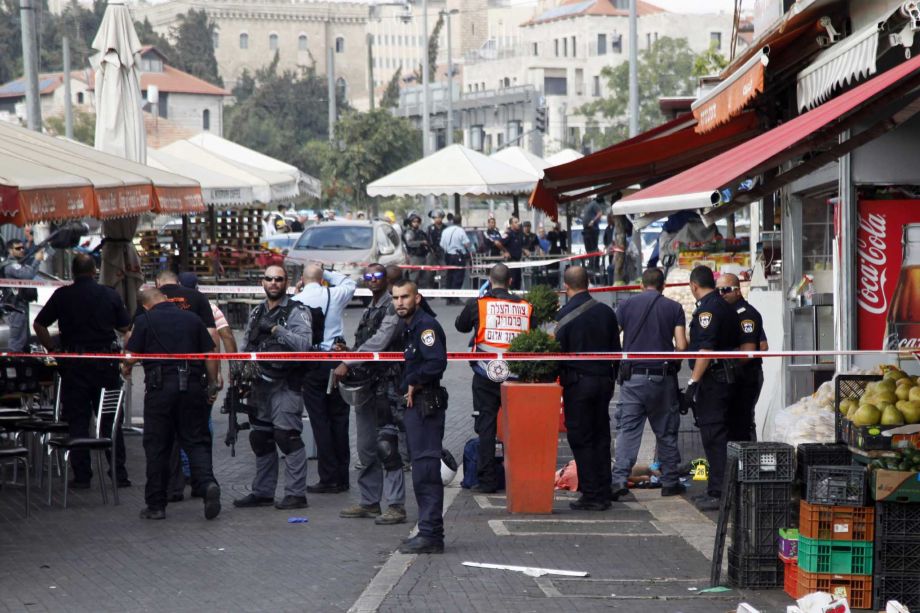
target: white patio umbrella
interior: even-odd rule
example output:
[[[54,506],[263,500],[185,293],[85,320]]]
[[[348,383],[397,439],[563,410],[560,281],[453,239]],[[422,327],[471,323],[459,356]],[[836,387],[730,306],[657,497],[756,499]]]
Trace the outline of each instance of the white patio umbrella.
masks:
[[[548,167],[555,166],[570,162],[585,156],[572,148],[565,148],[556,153],[546,157],[545,160],[548,164]]]
[[[124,0],[109,0],[101,24],[91,46],[99,52],[90,60],[95,69],[96,113],[95,148],[140,163],[146,163],[146,141],[142,110],[139,66],[141,45],[134,28],[132,19]],[[131,313],[136,309],[136,293],[143,281],[139,257],[133,245],[133,239],[139,221],[137,217],[104,221],[101,282],[116,289],[122,296]]]
[[[511,146],[503,149],[491,155],[490,158],[503,162],[533,175],[538,179],[543,177],[543,170],[551,165],[544,159],[518,146]]]

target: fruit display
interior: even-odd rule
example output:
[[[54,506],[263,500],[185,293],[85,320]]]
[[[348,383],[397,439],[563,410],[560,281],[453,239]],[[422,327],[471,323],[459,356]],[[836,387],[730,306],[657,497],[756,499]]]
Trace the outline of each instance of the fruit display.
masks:
[[[843,417],[857,426],[881,426],[890,427],[920,423],[920,382],[917,377],[912,377],[897,368],[883,367],[883,380],[869,383],[860,399],[848,398],[841,401],[837,409]]]
[[[901,443],[901,447],[896,447],[892,450],[895,455],[882,458],[878,458],[871,461],[870,467],[875,468],[894,471],[903,471],[920,472],[920,450],[913,444],[905,441]]]

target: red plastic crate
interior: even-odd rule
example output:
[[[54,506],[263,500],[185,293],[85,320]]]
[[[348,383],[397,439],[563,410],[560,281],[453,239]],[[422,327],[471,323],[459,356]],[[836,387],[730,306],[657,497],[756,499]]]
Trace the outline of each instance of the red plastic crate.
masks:
[[[872,607],[873,596],[872,589],[872,575],[846,575],[815,573],[804,571],[800,567],[797,571],[797,579],[798,593],[803,595],[819,591],[826,592],[837,598],[843,597],[847,598],[851,609],[868,609]]]
[[[782,558],[784,563],[784,590],[791,598],[796,599],[800,598],[797,575],[798,577],[798,566],[795,560],[787,560]]]
[[[874,541],[875,511],[873,507],[859,507],[812,504],[803,499],[800,504],[799,523],[799,535],[813,539],[851,541]]]

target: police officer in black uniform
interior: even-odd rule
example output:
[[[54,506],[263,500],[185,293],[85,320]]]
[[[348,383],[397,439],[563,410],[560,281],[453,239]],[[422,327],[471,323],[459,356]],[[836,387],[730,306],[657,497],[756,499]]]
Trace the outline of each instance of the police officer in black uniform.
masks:
[[[690,380],[684,392],[685,404],[692,408],[709,464],[709,477],[707,493],[693,500],[699,510],[717,510],[722,491],[729,437],[728,414],[731,409],[737,386],[734,360],[690,359],[692,371]],[[714,271],[705,266],[696,266],[690,274],[690,289],[699,304],[691,317],[689,351],[694,352],[717,352],[734,351],[740,346],[740,324],[737,314],[715,289]]]
[[[409,259],[410,265],[419,266],[427,264],[427,257],[431,250],[431,246],[427,235],[421,228],[421,217],[416,213],[409,214],[409,221],[408,226],[403,235],[403,239]],[[422,285],[428,286],[428,271],[424,270],[413,269],[409,271],[408,275],[410,279]]]
[[[603,511],[611,507],[611,439],[609,407],[613,394],[617,369],[615,361],[579,361],[563,362],[561,375],[567,436],[576,464],[581,498],[569,505],[574,510]],[[573,266],[565,270],[563,277],[568,303],[557,312],[556,338],[565,353],[608,352],[621,350],[620,332],[616,315],[610,307],[593,299],[588,292],[588,275],[585,267]]]
[[[521,226],[520,220],[516,217],[512,216],[509,221],[509,228],[506,234],[502,239],[495,241],[495,245],[500,248],[508,260],[512,262],[521,262],[524,250],[524,236]],[[510,289],[521,289],[521,268],[511,268],[511,274]]]
[[[735,405],[729,412],[729,441],[756,441],[755,409],[763,384],[762,358],[739,359],[737,394],[734,396]],[[735,309],[740,321],[740,351],[767,351],[769,347],[763,327],[762,315],[743,298],[740,289],[740,281],[735,274],[722,274],[716,283],[716,288],[725,300]]]
[[[61,351],[69,353],[117,352],[116,332],[127,333],[131,321],[123,301],[116,291],[95,281],[96,268],[93,258],[86,254],[78,254],[73,258],[72,266],[73,284],[57,289],[35,319],[33,328],[40,343],[49,351],[56,350],[48,328],[57,321],[60,335]],[[63,419],[68,423],[70,437],[84,438],[89,436],[90,418],[97,411],[101,389],[119,389],[122,383],[117,362],[92,359],[61,359],[61,398]],[[74,477],[69,486],[75,489],[89,489],[92,475],[89,451],[74,450],[71,455]],[[125,446],[120,425],[116,431],[115,475],[119,487],[131,486],[125,466]],[[103,431],[110,431],[110,424],[103,424]],[[113,460],[109,457],[110,471]]]
[[[203,491],[205,519],[214,519],[220,512],[220,489],[213,475],[210,434],[208,421],[211,405],[219,389],[217,361],[187,360],[143,360],[145,374],[144,425],[143,443],[147,462],[146,473],[145,507],[140,513],[141,519],[164,520],[170,474],[170,457],[175,437],[188,457],[193,480]],[[204,324],[197,315],[180,309],[158,289],[146,289],[139,293],[138,302],[145,312],[136,319],[132,334],[125,348],[128,352],[169,354],[206,353],[213,351],[215,346]],[[136,359],[128,359],[123,366],[123,374],[127,378]]]
[[[391,289],[395,309],[406,325],[405,369],[402,383],[406,405],[404,420],[411,456],[413,485],[419,512],[418,535],[404,542],[399,549],[402,554],[443,553],[444,543],[443,514],[444,487],[440,472],[447,400],[447,392],[439,383],[447,367],[446,338],[440,323],[419,307],[421,297],[415,284],[410,281],[400,280]]]

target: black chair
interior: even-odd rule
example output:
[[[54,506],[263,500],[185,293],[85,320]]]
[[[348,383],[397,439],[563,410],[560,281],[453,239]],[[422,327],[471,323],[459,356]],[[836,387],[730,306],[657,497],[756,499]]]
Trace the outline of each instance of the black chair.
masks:
[[[30,507],[31,501],[30,492],[31,486],[28,455],[29,457],[29,450],[23,447],[0,447],[0,464],[14,463],[23,465],[24,474],[26,517],[30,517]]]
[[[31,452],[38,454],[36,464],[42,464],[48,443],[52,435],[68,434],[68,423],[60,421],[61,407],[60,399],[61,389],[60,376],[55,374],[55,382],[54,403],[50,420],[42,417],[35,413],[31,418],[17,422],[15,427],[19,431],[20,435],[29,437],[27,446]],[[32,443],[35,438],[39,438],[40,448],[34,452]],[[39,488],[43,483],[43,466],[39,466]],[[52,464],[48,470],[54,469]]]
[[[114,465],[117,449],[116,430],[119,426],[123,412],[124,390],[120,389],[102,389],[96,420],[95,437],[77,438],[70,437],[58,438],[51,438],[49,442],[48,453],[52,466],[54,459],[62,454],[64,462],[63,471],[63,507],[67,508],[67,500],[70,452],[74,450],[90,450],[95,461],[103,504],[108,504],[104,481],[107,473],[111,482],[115,506],[119,504],[116,474],[114,469],[110,472],[104,470],[104,451],[109,450]],[[49,465],[48,480],[48,505],[52,505],[53,479],[53,467]],[[102,427],[106,415],[112,415],[112,427],[107,436],[102,436]]]

